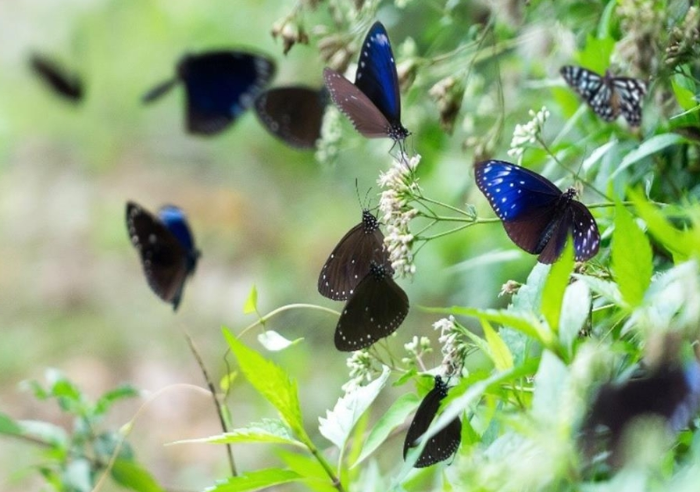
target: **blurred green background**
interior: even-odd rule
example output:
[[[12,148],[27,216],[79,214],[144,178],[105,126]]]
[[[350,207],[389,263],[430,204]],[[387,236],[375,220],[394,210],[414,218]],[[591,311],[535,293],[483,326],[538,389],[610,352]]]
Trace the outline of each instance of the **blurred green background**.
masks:
[[[183,91],[180,87],[148,108],[139,103],[142,93],[173,74],[174,64],[184,53],[217,48],[250,47],[270,54],[279,63],[275,85],[301,82],[320,87],[323,64],[314,45],[295,47],[286,57],[269,32],[273,23],[294,9],[294,2],[270,0],[117,0],[28,0],[0,3],[0,309],[3,336],[0,345],[0,410],[18,419],[34,419],[69,424],[52,405],[41,405],[17,386],[24,379],[41,379],[47,366],[61,370],[94,397],[123,381],[151,392],[179,383],[203,384],[201,374],[184,340],[183,329],[192,335],[216,381],[225,373],[222,324],[237,332],[256,320],[241,309],[252,286],[257,285],[261,314],[289,303],[314,303],[340,310],[342,305],[323,298],[316,291],[316,276],[333,246],[361,217],[360,197],[369,189],[375,205],[378,173],[390,166],[390,141],[366,141],[352,134],[345,140],[336,165],[318,164],[313,153],[291,150],[267,134],[250,111],[218,138],[196,138],[183,132]],[[415,279],[398,281],[409,294],[412,308],[394,343],[399,348],[415,335],[433,335],[431,325],[439,317],[420,312],[419,306],[484,305],[496,303],[500,287],[509,277],[522,280],[536,259],[512,250],[498,223],[466,230],[427,245],[417,257]],[[162,446],[169,441],[213,435],[221,431],[210,399],[181,387],[169,390],[149,405],[130,437],[138,457],[164,485],[184,490],[203,488],[227,474],[224,448],[210,445]],[[165,202],[185,209],[202,255],[196,274],[186,286],[183,303],[176,315],[149,290],[123,220],[126,200],[134,200],[153,212]],[[347,378],[346,355],[331,348],[335,317],[315,311],[289,311],[267,325],[289,338],[304,337],[305,342],[270,357],[299,379],[303,408],[311,429],[341,394],[340,386]],[[472,156],[462,148],[462,139],[450,139],[438,129],[438,111],[423,92],[411,91],[404,99],[404,124],[418,135],[407,143],[423,156],[419,175],[427,194],[460,207],[473,202],[489,217],[485,201],[475,193],[471,172]],[[410,34],[421,49],[422,29],[447,29],[441,39],[458,43],[465,34],[462,24],[439,25],[440,12],[417,1],[401,12],[391,3],[379,10],[396,50]],[[30,53],[42,53],[82,76],[88,94],[77,107],[54,96],[27,68]],[[0,488],[7,491],[37,489],[38,483],[28,467],[39,460],[35,449],[23,442],[3,440],[0,445]],[[238,378],[229,399],[236,426],[274,413]],[[266,446],[249,446],[235,454],[241,471],[274,459]],[[118,427],[130,419],[142,402],[121,403],[107,425]],[[468,104],[495,115],[504,111],[485,96]],[[496,263],[473,261],[474,256],[507,248],[509,253]],[[455,10],[452,18],[470,22],[481,11]],[[517,107],[505,124],[508,130],[527,113]],[[384,409],[403,388],[383,395]],[[255,330],[245,341],[259,349]],[[307,26],[326,20],[323,10]],[[399,460],[399,445],[386,458]],[[439,349],[427,363],[440,364]],[[354,133],[345,120],[344,131]]]

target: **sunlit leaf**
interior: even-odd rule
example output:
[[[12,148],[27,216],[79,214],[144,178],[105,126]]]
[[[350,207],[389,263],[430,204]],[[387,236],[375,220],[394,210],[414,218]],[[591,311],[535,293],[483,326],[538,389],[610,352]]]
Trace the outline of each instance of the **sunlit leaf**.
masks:
[[[19,435],[23,432],[20,426],[16,421],[6,414],[0,412],[0,434],[11,435]]]
[[[287,448],[278,448],[275,450],[275,454],[293,471],[304,477],[305,483],[305,487],[316,492],[333,492],[338,490],[333,485],[326,471],[317,459],[307,453],[305,454],[299,453]]]
[[[158,484],[150,472],[137,463],[127,460],[119,459],[115,461],[111,470],[111,474],[115,481],[126,488],[140,492],[160,492],[164,490]]]
[[[225,433],[203,438],[180,440],[171,444],[209,443],[222,444],[247,443],[272,443],[287,444],[305,448],[304,444],[297,440],[290,434],[289,430],[281,421],[270,419],[265,419],[258,423],[253,423],[243,428],[234,429]]]
[[[206,492],[243,492],[257,490],[281,484],[300,481],[305,478],[294,471],[272,468],[262,470],[245,473],[236,477],[232,477],[213,486],[205,489]]]
[[[541,311],[552,330],[557,331],[560,316],[564,293],[574,267],[574,254],[573,241],[569,240],[566,245],[558,261],[552,265],[543,290]]]
[[[298,338],[294,340],[288,340],[277,332],[272,330],[265,330],[264,332],[259,334],[257,338],[261,345],[269,351],[275,352],[283,350],[300,342],[304,339],[302,338]]]
[[[247,299],[244,304],[243,311],[244,314],[249,314],[257,312],[257,290],[255,285],[253,285]]]
[[[682,143],[687,139],[675,133],[665,133],[651,137],[643,142],[634,150],[628,153],[623,159],[611,177],[612,180],[620,173],[632,165],[650,156],[655,154],[668,147]]]
[[[487,320],[482,319],[481,322],[486,340],[490,349],[490,355],[494,363],[497,370],[501,371],[510,370],[513,366],[513,358],[511,353],[506,345],[497,332],[493,328]]]
[[[651,247],[645,233],[637,226],[630,213],[620,204],[616,204],[615,227],[613,234],[612,251],[612,272],[625,302],[632,307],[636,307],[642,303],[646,291],[651,281],[653,270]]]
[[[564,296],[561,312],[561,316],[559,324],[559,338],[561,343],[570,353],[574,342],[583,328],[589,316],[591,305],[591,297],[590,290],[584,282],[576,281],[567,287]]]
[[[129,384],[125,384],[103,394],[96,402],[94,411],[95,415],[100,415],[106,413],[114,403],[118,402],[124,399],[138,397],[140,396],[140,391],[135,387]]]

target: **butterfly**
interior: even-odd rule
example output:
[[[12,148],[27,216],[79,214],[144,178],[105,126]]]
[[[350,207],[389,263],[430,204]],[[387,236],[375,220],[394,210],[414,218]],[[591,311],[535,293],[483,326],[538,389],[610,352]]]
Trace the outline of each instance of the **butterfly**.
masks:
[[[177,207],[170,205],[165,206],[160,209],[157,217],[153,215],[134,202],[128,201],[126,208],[126,222],[132,244],[139,251],[144,272],[151,289],[163,300],[173,305],[173,310],[177,309],[181,300],[185,281],[194,272],[200,253],[195,247],[194,240],[183,211]]]
[[[410,133],[401,123],[401,106],[397,71],[387,32],[381,22],[375,22],[369,31],[362,45],[359,63],[354,84],[337,72],[329,68],[324,69],[325,84],[335,105],[351,120],[355,129],[367,138],[379,138],[388,137],[401,145]]]
[[[263,125],[269,132],[291,146],[303,149],[313,149],[321,135],[321,127],[325,110],[328,103],[328,94],[325,88],[318,90],[300,86],[288,86],[270,89],[261,93],[255,101],[256,114]]]
[[[394,281],[383,265],[372,263],[369,271],[357,285],[348,300],[340,316],[335,333],[335,347],[341,351],[355,351],[370,346],[380,339],[389,336],[398,328],[408,314],[409,304],[407,295]]]
[[[586,261],[597,254],[600,242],[600,235],[594,218],[586,207],[574,199],[576,192],[573,187],[563,192],[549,180],[525,168],[504,161],[490,160],[475,164],[476,184],[483,193],[502,222],[507,234],[515,244],[529,253],[539,255],[538,259],[541,263],[550,264],[556,261],[562,252],[569,234],[573,237],[574,252],[576,261]]]
[[[697,414],[700,404],[700,364],[693,360],[683,365],[678,364],[663,366],[653,371],[645,377],[631,380],[621,384],[606,384],[601,387],[594,400],[590,411],[584,421],[582,434],[586,448],[590,452],[598,442],[601,427],[608,430],[612,452],[612,462],[618,464],[625,431],[634,420],[642,416],[656,416],[662,418],[670,431],[677,432],[684,428]]]
[[[427,394],[421,403],[409,427],[403,446],[403,456],[405,460],[409,450],[419,444],[415,443],[428,429],[435,417],[442,401],[447,395],[448,389],[447,385],[440,376],[435,376],[434,388]],[[461,420],[457,417],[441,430],[431,437],[423,449],[420,456],[414,466],[418,468],[426,467],[447,459],[455,453],[461,444]]]
[[[30,59],[30,65],[33,71],[57,94],[72,102],[77,103],[81,101],[84,94],[82,81],[77,75],[68,73],[52,61],[38,54],[33,54]]]
[[[379,227],[379,223],[376,217],[367,210],[363,210],[361,222],[348,231],[332,251],[322,268],[318,281],[318,290],[321,295],[334,300],[345,300],[352,296],[357,285],[370,271],[372,263],[383,267],[385,273],[390,276],[394,273],[389,260],[389,256],[383,242],[384,237]]]
[[[161,97],[180,81],[185,87],[187,104],[186,117],[187,130],[193,134],[213,135],[221,132],[254,104],[256,98],[266,87],[275,73],[275,65],[270,59],[261,55],[237,51],[215,51],[186,56],[178,63],[176,77],[157,86],[143,96],[143,102],[148,103]]]
[[[560,71],[563,78],[586,102],[600,117],[609,122],[615,120],[621,113],[631,126],[636,127],[640,125],[642,116],[641,105],[642,99],[647,91],[646,83],[637,79],[625,77],[614,77],[608,70],[603,77],[596,73],[578,66],[563,66]]]

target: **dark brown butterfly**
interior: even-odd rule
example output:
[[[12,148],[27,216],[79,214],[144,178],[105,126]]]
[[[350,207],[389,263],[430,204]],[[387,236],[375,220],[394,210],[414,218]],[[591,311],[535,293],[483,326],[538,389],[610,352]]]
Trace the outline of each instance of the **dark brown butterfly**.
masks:
[[[435,384],[432,390],[425,396],[418,409],[408,430],[403,447],[404,461],[410,449],[418,446],[417,440],[427,431],[430,425],[435,418],[440,406],[441,401],[447,396],[448,390],[447,385],[440,376],[435,376]],[[418,468],[429,466],[449,458],[458,450],[461,442],[461,420],[457,417],[428,440],[414,466]]]
[[[55,93],[76,104],[82,100],[84,93],[82,80],[76,74],[70,74],[54,62],[38,54],[33,54],[30,59],[30,65],[33,70]]]
[[[385,270],[384,266],[372,263],[369,271],[355,288],[353,293],[349,298],[338,321],[335,333],[335,347],[341,351],[355,351],[370,346],[379,340],[392,334],[400,325],[408,314],[409,306],[408,298],[404,291],[395,283],[391,275]]]
[[[181,209],[170,205],[162,207],[156,217],[134,202],[127,202],[126,211],[126,221],[131,242],[140,254],[142,266],[149,286],[162,300],[173,305],[173,310],[177,309],[181,300],[185,281],[194,272],[200,253],[195,247],[193,238],[185,216]]]
[[[372,264],[381,265],[385,273],[390,276],[394,274],[384,243],[384,237],[380,229],[377,218],[367,210],[363,210],[361,222],[348,231],[335,247],[323,266],[318,279],[318,290],[321,295],[334,300],[346,300],[353,294],[356,286],[369,272]]]

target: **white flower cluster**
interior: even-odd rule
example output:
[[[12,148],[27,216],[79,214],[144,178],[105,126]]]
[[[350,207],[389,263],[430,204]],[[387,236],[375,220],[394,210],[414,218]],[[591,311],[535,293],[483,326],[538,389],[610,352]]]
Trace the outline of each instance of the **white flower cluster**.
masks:
[[[536,143],[537,139],[541,134],[544,128],[544,125],[550,115],[549,110],[544,106],[536,113],[532,110],[529,111],[532,120],[525,124],[516,124],[508,153],[509,156],[517,158],[518,164],[522,162],[522,157],[526,148]]]
[[[457,374],[462,365],[460,353],[461,349],[458,339],[458,333],[455,324],[455,320],[453,316],[448,316],[450,317],[441,319],[432,325],[435,330],[440,331],[440,335],[438,340],[442,347],[441,350],[443,356],[442,367],[442,371],[445,376],[451,376]]]
[[[403,357],[402,362],[407,365],[416,365],[416,363],[422,356],[424,354],[432,352],[430,340],[426,337],[422,337],[414,336],[411,342],[404,344],[404,348],[408,354],[408,357]]]
[[[371,382],[376,374],[381,373],[381,369],[376,363],[375,359],[371,356],[367,350],[360,350],[352,353],[352,355],[347,359],[346,363],[349,369],[350,380],[342,386],[342,390],[347,393],[361,386],[365,383]]]
[[[389,171],[380,174],[378,181],[379,186],[383,189],[379,204],[379,209],[381,213],[381,221],[386,227],[385,243],[393,269],[401,277],[412,276],[415,272],[415,266],[413,262],[412,244],[415,238],[410,232],[409,223],[416,215],[418,211],[410,206],[409,202],[412,196],[419,188],[414,176],[414,171],[419,163],[421,156],[415,155],[409,159],[406,154],[401,153],[399,158],[395,160]]]

